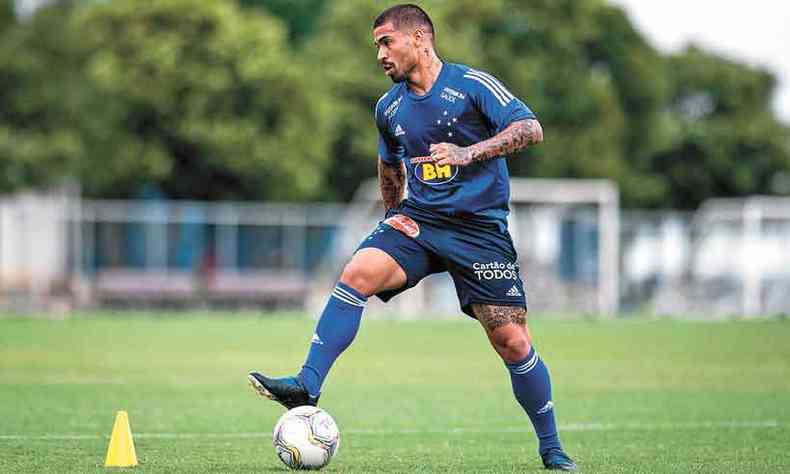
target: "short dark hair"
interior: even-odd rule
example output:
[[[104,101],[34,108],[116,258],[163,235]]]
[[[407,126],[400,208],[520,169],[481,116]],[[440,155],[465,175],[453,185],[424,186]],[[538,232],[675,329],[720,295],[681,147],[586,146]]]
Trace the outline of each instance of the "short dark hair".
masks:
[[[402,26],[415,27],[420,26],[430,33],[432,42],[435,40],[435,33],[433,24],[430,18],[424,10],[418,6],[413,4],[399,4],[386,9],[375,18],[373,25],[374,29],[388,22],[392,22],[394,28],[399,30]]]

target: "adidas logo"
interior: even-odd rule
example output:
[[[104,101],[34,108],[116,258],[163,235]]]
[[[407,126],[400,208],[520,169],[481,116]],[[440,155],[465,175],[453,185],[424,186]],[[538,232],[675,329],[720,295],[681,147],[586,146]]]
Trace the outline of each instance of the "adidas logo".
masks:
[[[541,409],[536,412],[536,414],[543,414],[548,412],[553,409],[553,403],[550,399]]]
[[[506,294],[506,296],[515,297],[519,297],[523,295],[521,293],[515,284]]]
[[[314,333],[311,339],[311,342],[315,344],[323,345],[324,343],[317,334],[318,333]]]
[[[397,138],[397,136],[405,135],[406,132],[403,129],[400,124],[397,124],[395,130],[394,134]]]

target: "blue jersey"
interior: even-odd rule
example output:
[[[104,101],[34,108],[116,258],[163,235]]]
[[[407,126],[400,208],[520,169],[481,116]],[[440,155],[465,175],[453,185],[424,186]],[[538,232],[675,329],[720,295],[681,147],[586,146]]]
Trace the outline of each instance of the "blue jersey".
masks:
[[[448,165],[439,166],[427,159],[430,145],[445,142],[465,147],[487,139],[499,133],[514,121],[536,118],[531,110],[499,81],[489,74],[458,64],[444,63],[436,81],[428,93],[422,96],[413,93],[404,82],[396,84],[378,101],[374,112],[379,133],[379,157],[387,164],[405,163],[407,171],[408,195],[407,203],[411,206],[448,217],[502,223],[507,219],[509,196],[509,176],[505,160],[500,158],[471,164],[463,167]]]

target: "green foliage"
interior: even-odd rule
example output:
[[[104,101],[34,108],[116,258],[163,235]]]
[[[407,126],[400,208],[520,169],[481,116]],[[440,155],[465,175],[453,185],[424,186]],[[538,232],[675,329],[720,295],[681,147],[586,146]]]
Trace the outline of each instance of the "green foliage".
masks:
[[[121,181],[133,187],[143,176],[160,183],[169,195],[178,197],[297,199],[311,198],[320,187],[329,160],[327,107],[318,84],[299,61],[294,61],[281,22],[260,12],[243,12],[230,2],[196,2],[188,0],[171,0],[141,4],[132,0],[119,0],[82,11],[74,19],[74,30],[86,32],[85,40],[92,52],[85,74],[116,109],[113,129],[120,130],[128,141],[107,140],[103,146],[115,149],[111,168],[105,168],[99,186]]]
[[[774,87],[774,78],[766,72],[748,68],[712,55],[691,47],[687,52],[669,58],[672,70],[672,94],[669,104],[673,143],[652,157],[651,169],[660,176],[671,190],[662,204],[674,207],[694,207],[707,198],[713,196],[743,196],[756,193],[766,194],[772,191],[776,182],[790,167],[790,155],[787,128],[778,123],[771,112],[770,94]]]
[[[136,195],[143,183],[155,183],[170,197],[213,199],[349,199],[362,179],[375,176],[377,136],[372,116],[375,102],[392,84],[377,66],[371,35],[372,20],[386,5],[370,0],[327,1],[239,0],[200,2],[193,0],[132,1],[116,0],[109,2],[64,2],[39,10],[29,22],[14,22],[11,2],[0,3],[0,191],[52,183],[69,176],[78,179],[89,196],[127,197]],[[422,2],[436,24],[438,53],[447,60],[491,71],[533,108],[544,126],[546,142],[508,161],[513,176],[607,178],[618,182],[625,206],[693,208],[709,197],[790,191],[790,132],[772,114],[770,104],[776,81],[770,74],[696,49],[665,57],[650,46],[620,9],[599,0],[455,0]]]
[[[3,83],[0,128],[0,150],[3,188],[45,184],[67,174],[78,178],[89,196],[131,196],[146,182],[156,183],[171,197],[212,199],[233,198],[296,200],[318,197],[329,160],[330,108],[321,87],[302,62],[294,60],[281,22],[261,12],[244,12],[230,2],[201,2],[174,0],[147,3],[121,0],[71,10],[47,8],[36,15],[30,25],[17,26],[5,34],[0,51],[0,79]],[[19,54],[20,48],[32,54]]]
[[[4,31],[7,28],[15,23],[15,19],[14,4],[13,0],[0,0],[0,32]]]
[[[241,5],[248,8],[261,8],[280,18],[287,24],[290,38],[296,42],[300,42],[314,33],[315,25],[322,12],[327,0],[238,0]]]
[[[22,187],[46,185],[62,177],[74,174],[74,167],[84,152],[81,131],[74,121],[80,115],[87,90],[79,79],[79,69],[84,57],[78,38],[62,26],[68,11],[61,7],[44,8],[26,25],[12,24],[2,31],[0,46],[0,192]]]

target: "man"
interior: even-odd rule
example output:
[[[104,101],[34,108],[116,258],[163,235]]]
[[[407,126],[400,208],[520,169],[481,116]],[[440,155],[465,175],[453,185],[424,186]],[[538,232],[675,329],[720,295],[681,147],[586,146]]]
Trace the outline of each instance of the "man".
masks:
[[[253,371],[248,377],[255,391],[288,407],[317,403],[323,382],[336,358],[348,347],[356,335],[366,300],[374,294],[385,301],[416,284],[427,275],[447,271],[451,274],[463,312],[480,321],[492,345],[509,369],[515,397],[531,419],[539,440],[539,451],[546,469],[575,470],[575,464],[562,450],[556,429],[548,370],[532,345],[526,322],[526,300],[523,284],[519,276],[516,252],[507,229],[509,178],[504,156],[542,141],[542,129],[531,110],[492,75],[462,65],[443,63],[434,50],[434,26],[426,13],[416,5],[397,5],[382,12],[373,23],[373,35],[380,65],[395,84],[376,104],[375,119],[380,134],[378,167],[382,197],[387,209],[385,219],[359,247],[345,268],[319,320],[305,364],[298,376],[275,379]],[[409,188],[409,199],[402,200],[407,177]]]

